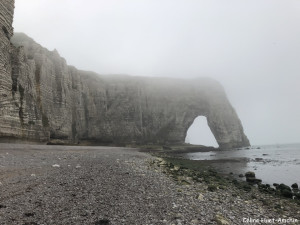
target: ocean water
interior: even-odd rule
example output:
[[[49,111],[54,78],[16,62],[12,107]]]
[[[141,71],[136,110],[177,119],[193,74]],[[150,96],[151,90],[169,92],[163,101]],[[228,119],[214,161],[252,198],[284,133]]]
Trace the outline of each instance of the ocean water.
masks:
[[[221,173],[227,174],[232,173],[236,178],[240,174],[244,174],[248,171],[252,171],[256,173],[256,178],[262,179],[262,182],[266,184],[281,183],[288,185],[290,185],[297,182],[300,187],[300,144],[287,144],[285,145],[275,145],[253,146],[249,149],[230,150],[222,151],[215,150],[215,151],[206,152],[188,153],[182,154],[182,157],[194,160],[208,160],[214,168]]]

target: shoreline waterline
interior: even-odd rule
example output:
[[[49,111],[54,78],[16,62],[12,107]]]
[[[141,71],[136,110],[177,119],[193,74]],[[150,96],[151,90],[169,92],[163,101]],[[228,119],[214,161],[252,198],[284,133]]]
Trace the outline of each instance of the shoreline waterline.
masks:
[[[274,145],[254,146],[247,148],[228,150],[214,150],[207,152],[193,152],[178,154],[177,157],[181,157],[186,159],[202,161],[208,163],[220,173],[227,174],[231,173],[236,177],[249,171],[254,171],[258,178],[261,179],[263,183],[272,185],[274,183],[284,183],[290,186],[291,184],[296,183],[300,184],[300,179],[299,175],[300,171],[300,144],[292,144],[278,145]]]

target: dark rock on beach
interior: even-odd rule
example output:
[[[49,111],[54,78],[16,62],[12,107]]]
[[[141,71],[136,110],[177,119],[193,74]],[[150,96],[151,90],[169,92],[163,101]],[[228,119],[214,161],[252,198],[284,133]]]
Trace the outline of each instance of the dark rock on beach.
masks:
[[[261,179],[257,179],[255,176],[255,173],[251,171],[247,172],[245,175],[247,183],[248,182],[252,184],[259,184],[263,181]]]
[[[245,177],[248,178],[253,177],[251,178],[255,178],[255,173],[251,171],[250,171],[246,173],[245,172]]]
[[[281,191],[285,190],[290,191],[291,191],[291,188],[288,186],[282,183],[275,188]]]

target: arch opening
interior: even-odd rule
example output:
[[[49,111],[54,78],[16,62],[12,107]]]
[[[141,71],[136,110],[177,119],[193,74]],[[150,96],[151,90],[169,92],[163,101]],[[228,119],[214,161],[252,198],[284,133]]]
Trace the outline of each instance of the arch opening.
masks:
[[[202,145],[207,146],[220,147],[219,146],[209,126],[208,125],[207,118],[204,116],[199,116],[194,119],[194,120],[192,124],[188,129],[186,134],[185,143],[196,145]]]

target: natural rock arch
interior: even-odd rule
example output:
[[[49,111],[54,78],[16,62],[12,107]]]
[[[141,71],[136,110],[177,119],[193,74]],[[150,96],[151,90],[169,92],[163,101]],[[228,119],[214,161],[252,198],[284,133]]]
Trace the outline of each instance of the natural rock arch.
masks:
[[[15,34],[9,41],[7,34],[11,37],[13,30],[12,26],[14,1],[6,0],[0,3],[0,13],[5,16],[0,17],[0,25],[5,27],[8,32],[0,32],[0,56],[1,61],[0,76],[0,138],[4,137],[42,141],[48,141],[62,143],[77,143],[81,141],[91,141],[101,143],[140,143],[171,144],[184,143],[187,130],[197,116],[202,115],[207,117],[208,124],[218,143],[221,148],[230,148],[248,146],[249,142],[244,133],[242,125],[235,111],[229,102],[222,86],[214,80],[205,78],[199,78],[191,80],[183,79],[136,77],[128,76],[105,76],[78,70],[74,67],[67,65],[65,60],[55,51],[49,51],[24,34]],[[12,92],[12,86],[16,88]]]

